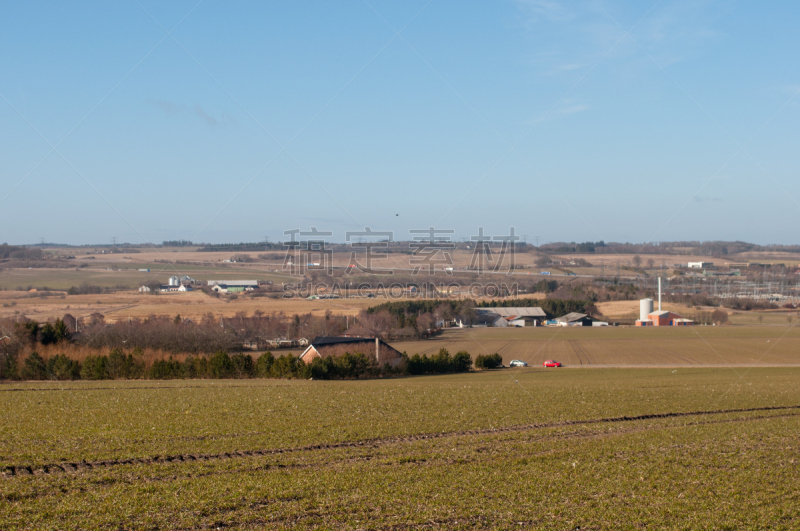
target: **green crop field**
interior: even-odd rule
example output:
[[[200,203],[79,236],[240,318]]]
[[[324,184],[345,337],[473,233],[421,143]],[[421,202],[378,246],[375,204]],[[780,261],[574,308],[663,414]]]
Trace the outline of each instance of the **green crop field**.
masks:
[[[504,370],[445,376],[358,381],[274,381],[270,380],[8,384],[0,386],[0,470],[0,529],[207,529],[211,528],[372,529],[581,529],[632,528],[797,529],[800,525],[800,492],[797,481],[800,458],[800,368],[753,368]]]

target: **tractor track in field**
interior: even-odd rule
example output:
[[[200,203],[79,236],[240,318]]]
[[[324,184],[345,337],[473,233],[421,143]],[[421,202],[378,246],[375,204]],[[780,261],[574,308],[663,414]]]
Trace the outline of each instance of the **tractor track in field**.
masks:
[[[630,422],[700,416],[772,411],[800,410],[800,405],[699,411],[659,413],[631,416],[609,417],[596,419],[574,420],[493,428],[481,428],[469,430],[367,439],[284,448],[224,452],[213,454],[193,453],[122,459],[110,459],[93,461],[63,462],[37,466],[6,466],[2,472],[3,477],[10,478],[21,476],[39,476],[97,469],[104,469],[118,466],[144,464],[160,464],[210,461],[249,457],[276,455],[288,453],[346,448],[373,447],[392,444],[456,437],[501,434],[541,429],[610,423]]]
[[[478,455],[489,451],[487,447],[472,448],[464,458],[404,455],[400,457],[388,449],[381,455],[380,444],[362,446],[366,454],[349,457],[331,456],[324,457],[320,460],[307,460],[280,462],[256,462],[243,460],[237,466],[200,470],[196,469],[168,470],[161,474],[149,475],[128,474],[113,480],[106,478],[92,484],[94,489],[110,487],[119,483],[129,484],[157,483],[216,477],[222,477],[271,471],[308,470],[318,471],[325,468],[335,468],[351,465],[365,464],[373,468],[418,467],[428,467],[460,465],[483,458]],[[785,419],[800,416],[800,412],[773,415],[763,415],[734,418],[699,420],[682,424],[626,426],[610,431],[599,429],[590,432],[578,431],[566,433],[543,434],[525,439],[525,443],[536,443],[602,440],[656,430],[750,422],[760,420]],[[60,496],[71,490],[79,491],[85,487],[78,485],[73,488],[62,485],[49,491],[41,490],[23,495],[15,493],[4,496],[0,492],[0,501],[18,501],[23,498],[28,499],[54,497]],[[527,455],[530,457],[547,457],[557,452],[556,447]],[[284,499],[276,499],[271,502],[296,501],[295,496]],[[220,512],[226,514],[235,511],[227,509]]]
[[[574,340],[569,340],[568,342],[573,350],[581,365],[585,365],[583,360],[586,360],[586,365],[591,365],[588,355],[581,345],[580,345],[578,341]]]

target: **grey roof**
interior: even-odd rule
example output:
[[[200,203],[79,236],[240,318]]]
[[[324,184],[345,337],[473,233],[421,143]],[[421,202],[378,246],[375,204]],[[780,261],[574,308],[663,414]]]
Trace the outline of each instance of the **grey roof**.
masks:
[[[567,323],[577,321],[587,317],[587,315],[585,314],[574,312],[572,312],[556,319],[556,321],[561,322],[565,322]]]
[[[493,314],[502,317],[546,317],[546,314],[542,308],[538,307],[492,307],[490,308],[476,308],[475,311],[477,315],[486,315]]]
[[[208,286],[219,285],[226,285],[229,287],[233,286],[236,287],[251,287],[249,286],[258,287],[258,280],[210,280],[206,282]]]

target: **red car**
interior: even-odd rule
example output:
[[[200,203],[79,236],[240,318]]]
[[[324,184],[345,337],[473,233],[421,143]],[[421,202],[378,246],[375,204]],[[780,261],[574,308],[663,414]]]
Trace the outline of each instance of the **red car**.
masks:
[[[543,366],[546,367],[550,367],[554,368],[561,367],[561,363],[554,360],[548,360],[544,362],[543,361]]]

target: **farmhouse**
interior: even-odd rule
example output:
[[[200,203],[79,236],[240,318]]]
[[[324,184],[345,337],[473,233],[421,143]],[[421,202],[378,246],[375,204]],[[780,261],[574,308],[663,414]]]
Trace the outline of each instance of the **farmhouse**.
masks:
[[[258,280],[210,280],[206,282],[208,286],[223,285],[229,287],[238,287],[254,289],[258,288]]]
[[[314,339],[305,351],[300,355],[299,359],[306,363],[310,363],[316,358],[322,358],[340,355],[346,352],[355,353],[361,353],[374,358],[379,366],[386,364],[395,367],[401,363],[403,354],[378,338],[358,337],[320,337]]]
[[[253,291],[258,288],[258,280],[208,280],[208,286],[211,286],[213,291],[220,293],[241,293],[249,291]]]
[[[176,285],[169,284],[169,285],[161,285],[158,291],[163,292],[182,292],[193,291],[193,288],[189,285],[180,284]],[[140,287],[140,291],[144,291],[141,289]]]
[[[559,318],[555,319],[555,324],[559,326],[604,326],[608,323],[599,321],[585,314],[575,312],[571,312]]]
[[[704,269],[709,267],[713,267],[714,264],[710,262],[687,262],[687,267],[691,269]]]
[[[492,308],[475,308],[477,324],[481,325],[497,327],[508,327],[541,326],[546,319],[546,314],[542,308],[538,307],[496,307]]]
[[[668,311],[663,311],[659,310],[648,314],[646,318],[635,321],[636,326],[689,326],[694,324],[694,320],[687,319],[676,313]]]
[[[693,320],[686,319],[676,313],[668,311],[656,311],[649,314],[647,320],[651,322],[653,326],[685,326],[694,324]]]

